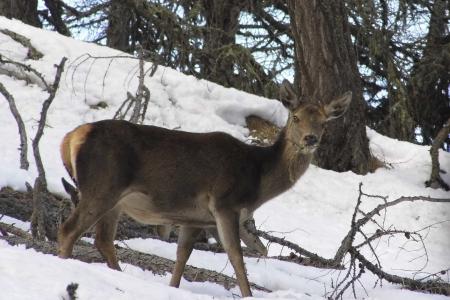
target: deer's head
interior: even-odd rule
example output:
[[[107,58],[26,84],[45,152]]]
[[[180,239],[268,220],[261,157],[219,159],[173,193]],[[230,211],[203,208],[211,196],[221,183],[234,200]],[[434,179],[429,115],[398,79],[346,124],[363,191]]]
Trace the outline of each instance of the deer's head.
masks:
[[[326,122],[340,117],[345,113],[352,99],[352,93],[349,91],[331,101],[325,105],[309,102],[299,98],[294,91],[292,85],[286,80],[284,80],[280,89],[280,99],[284,105],[289,109],[289,117],[286,125],[285,136],[288,142],[292,143],[296,151],[304,154],[313,153],[319,145],[324,129]]]

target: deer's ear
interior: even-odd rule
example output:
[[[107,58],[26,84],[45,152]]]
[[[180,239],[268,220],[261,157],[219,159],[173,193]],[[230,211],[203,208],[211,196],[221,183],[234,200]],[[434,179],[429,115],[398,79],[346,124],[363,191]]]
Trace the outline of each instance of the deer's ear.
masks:
[[[347,91],[347,92],[340,96],[336,98],[324,107],[326,115],[327,115],[327,121],[341,117],[346,111],[347,110],[352,99],[352,93],[351,91]]]
[[[279,96],[280,94],[280,100],[287,109],[291,110],[291,111],[295,109],[299,106],[300,102],[295,92],[293,87],[289,81],[285,79],[282,83],[280,87]]]

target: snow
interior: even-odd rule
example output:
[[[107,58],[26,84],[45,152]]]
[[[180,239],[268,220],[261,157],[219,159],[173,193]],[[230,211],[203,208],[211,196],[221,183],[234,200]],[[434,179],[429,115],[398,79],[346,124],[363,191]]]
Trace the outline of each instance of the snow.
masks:
[[[338,173],[311,166],[302,179],[289,191],[266,204],[254,213],[257,227],[294,242],[324,257],[331,258],[348,230],[358,194],[358,185],[362,181],[365,193],[388,196],[391,201],[401,196],[418,195],[449,198],[450,193],[427,188],[423,184],[430,172],[429,148],[387,138],[367,128],[371,152],[390,167],[379,169],[374,173],[363,176],[350,172]],[[59,158],[59,143],[65,133],[82,123],[111,118],[126,96],[127,91],[134,93],[137,86],[137,61],[116,50],[74,40],[55,33],[34,28],[17,21],[0,18],[0,28],[6,28],[30,38],[32,44],[46,55],[38,61],[26,60],[27,49],[0,32],[0,55],[29,64],[42,73],[49,82],[53,81],[56,65],[64,55],[69,58],[57,95],[49,111],[45,133],[41,141],[41,152],[50,190],[55,193],[64,194],[59,178],[67,176]],[[169,288],[170,274],[158,276],[130,265],[122,264],[123,273],[108,269],[105,264],[89,264],[70,259],[64,260],[0,241],[0,299],[67,299],[66,286],[73,281],[79,284],[77,292],[79,299],[220,299],[233,298],[240,294],[237,288],[228,291],[214,283],[191,283],[183,280],[179,289]],[[243,141],[250,141],[249,132],[245,125],[245,117],[252,114],[260,116],[282,127],[287,117],[287,112],[278,101],[266,99],[178,73],[172,69],[159,67],[154,76],[145,79],[151,93],[151,103],[144,123],[196,132],[223,131]],[[430,229],[423,230],[427,252],[426,256],[419,244],[400,236],[390,239],[381,239],[376,249],[385,271],[400,275],[421,277],[450,267],[450,205],[424,202],[402,203],[389,209],[384,222],[398,229],[418,230],[434,223]],[[323,299],[342,271],[319,269],[266,258],[245,258],[250,281],[271,289],[272,293],[253,291],[256,299]],[[25,182],[33,182],[37,172],[31,151],[29,172],[19,169],[19,138],[17,128],[6,101],[0,95],[0,187],[8,186],[25,191]],[[37,85],[0,75],[0,81],[13,95],[24,120],[30,143],[34,135],[42,104],[48,94]],[[358,298],[373,299],[442,299],[446,297],[409,291],[387,283],[373,287],[377,277],[367,273],[360,279],[367,292],[359,285],[355,287]],[[188,264],[234,275],[226,255],[194,250]],[[134,239],[121,242],[133,249],[174,259],[177,245],[150,239]],[[440,159],[444,180],[450,181],[450,154],[441,152]],[[381,203],[381,199],[363,198],[362,209],[367,211]],[[273,244],[269,246],[269,255],[289,254],[289,250]],[[29,224],[4,216],[1,220],[28,230]],[[93,109],[89,107],[102,101],[108,104],[107,109]],[[89,58],[87,54],[100,57],[123,55],[121,59]],[[373,224],[367,224],[366,233],[374,232],[376,228]],[[373,259],[370,252],[366,251],[367,258]],[[349,291],[343,298],[353,297]],[[442,277],[448,280],[448,273]]]

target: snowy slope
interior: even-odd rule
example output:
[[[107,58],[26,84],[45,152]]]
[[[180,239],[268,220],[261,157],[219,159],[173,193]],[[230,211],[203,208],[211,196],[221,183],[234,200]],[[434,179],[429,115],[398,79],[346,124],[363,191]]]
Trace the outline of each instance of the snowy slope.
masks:
[[[349,228],[351,217],[358,194],[358,184],[362,181],[364,192],[388,196],[391,201],[400,196],[423,195],[449,198],[450,194],[443,191],[424,188],[423,183],[428,177],[430,169],[429,148],[389,139],[368,129],[371,152],[390,165],[392,169],[380,169],[363,177],[350,172],[337,173],[312,166],[300,181],[289,191],[261,207],[255,214],[257,226],[301,245],[307,249],[326,257],[332,257]],[[78,41],[0,17],[0,29],[7,28],[30,38],[33,45],[46,55],[38,61],[25,60],[27,49],[0,32],[0,55],[26,63],[41,71],[50,83],[55,75],[54,65],[64,56],[69,58],[57,95],[49,111],[45,134],[41,141],[41,151],[51,192],[63,194],[60,178],[66,175],[59,158],[59,144],[63,135],[81,123],[111,118],[126,96],[127,91],[134,93],[137,86],[136,73],[138,61],[125,58],[113,60],[103,58],[95,60],[89,59],[80,64],[87,54],[101,57],[124,54],[112,49]],[[168,287],[170,274],[160,277],[127,264],[122,265],[124,272],[112,271],[102,264],[87,264],[72,260],[63,260],[20,247],[12,247],[0,240],[0,299],[60,299],[65,296],[65,287],[72,282],[79,282],[78,299],[195,299],[230,298],[240,292],[236,289],[230,291],[211,283],[191,283],[183,281],[179,290]],[[258,97],[179,73],[171,69],[160,67],[152,78],[145,78],[151,93],[151,99],[145,123],[195,132],[224,131],[244,141],[249,139],[244,117],[253,113],[282,126],[288,114],[279,102]],[[400,237],[381,241],[376,248],[385,271],[401,275],[414,276],[415,270],[422,269],[420,275],[450,268],[450,205],[417,202],[402,204],[389,210],[384,224],[394,224],[397,229],[417,230],[431,224],[435,224],[426,234],[427,256],[423,256],[419,245]],[[254,291],[255,298],[274,299],[322,299],[342,272],[318,269],[270,259],[245,258],[249,280],[274,291],[270,294]],[[16,189],[25,189],[25,181],[32,182],[37,172],[30,152],[30,171],[19,170],[19,139],[16,125],[6,101],[0,95],[0,186],[10,186]],[[0,74],[0,81],[14,96],[25,123],[30,139],[34,134],[42,103],[48,95],[39,87]],[[357,296],[367,299],[442,299],[446,297],[411,292],[389,284],[373,288],[376,278],[366,273],[361,280],[368,294],[358,285]],[[195,251],[187,264],[215,270],[233,276],[233,271],[224,254]],[[133,239],[125,242],[128,246],[138,250],[174,259],[176,245],[154,240]],[[447,172],[443,179],[450,181],[450,154],[441,152],[441,165]],[[368,210],[382,202],[375,199],[363,199],[362,209]],[[271,244],[268,255],[289,254],[287,250]],[[109,105],[106,109],[91,109],[89,105],[95,105],[102,101]],[[368,226],[367,233],[373,232],[376,228]],[[18,222],[4,217],[1,221]],[[349,292],[345,297],[353,297]]]

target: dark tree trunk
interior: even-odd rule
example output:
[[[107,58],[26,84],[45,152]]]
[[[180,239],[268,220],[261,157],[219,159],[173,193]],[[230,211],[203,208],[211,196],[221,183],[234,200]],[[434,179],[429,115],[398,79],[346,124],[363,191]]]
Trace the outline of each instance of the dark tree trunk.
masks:
[[[433,140],[446,121],[450,116],[450,99],[449,95],[450,77],[450,52],[449,17],[450,1],[446,0],[436,0],[432,6],[428,33],[425,47],[421,59],[416,62],[412,69],[410,79],[408,83],[408,92],[410,108],[416,122],[422,130],[423,144],[431,144]],[[450,142],[448,137],[446,142]]]
[[[300,95],[306,99],[326,103],[347,91],[352,91],[353,99],[349,109],[343,117],[329,123],[323,137],[322,143],[316,154],[316,162],[321,167],[338,171],[346,171],[350,170],[363,175],[368,171],[369,152],[365,126],[365,103],[362,96],[361,80],[357,69],[356,58],[351,43],[346,9],[342,0],[330,1],[288,0],[292,31],[295,43],[295,51],[297,63],[296,80],[300,85]]]
[[[70,30],[68,28],[63,20],[62,16],[63,14],[63,8],[61,2],[58,0],[44,0],[46,6],[50,12],[50,16],[48,17],[48,21],[54,26],[55,30],[59,33],[67,36],[71,36]]]
[[[203,44],[204,53],[201,62],[201,76],[205,79],[227,86],[234,86],[233,81],[234,62],[231,55],[227,55],[227,51],[234,51],[231,46],[235,45],[235,38],[238,28],[239,22],[239,18],[242,2],[241,0],[219,1],[203,0],[204,17],[206,22],[206,28],[204,34],[204,46]]]
[[[41,27],[42,25],[38,17],[38,12],[37,8],[38,0],[0,0],[0,15],[5,16],[8,18],[14,18],[19,20],[32,26]]]
[[[130,49],[131,26],[132,20],[132,11],[130,7],[127,3],[127,1],[117,0],[111,0],[109,11],[107,33],[107,46],[113,48],[126,52],[129,52],[133,49]]]

